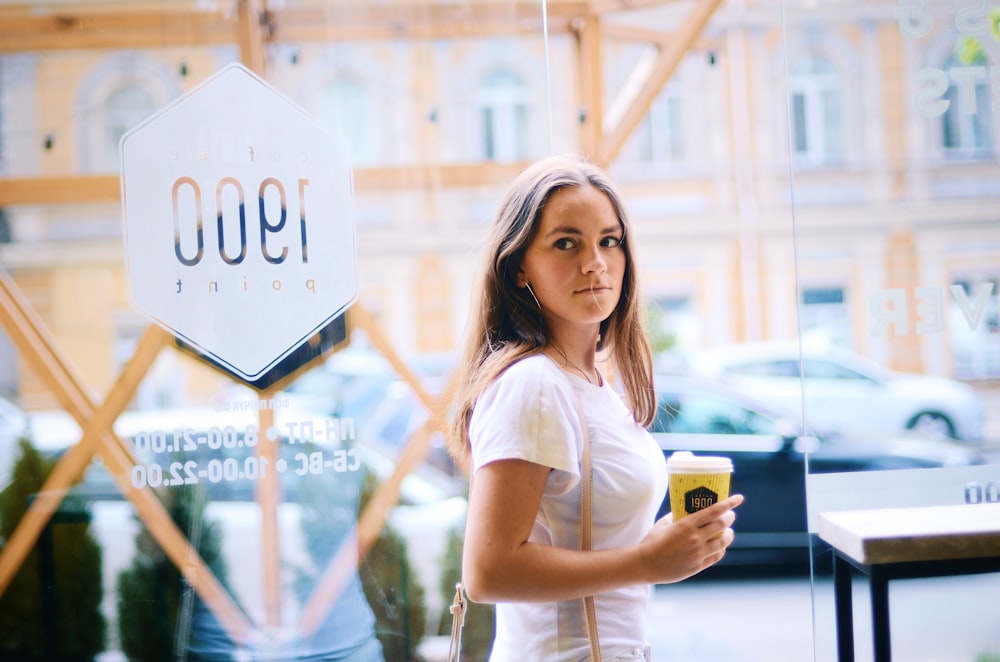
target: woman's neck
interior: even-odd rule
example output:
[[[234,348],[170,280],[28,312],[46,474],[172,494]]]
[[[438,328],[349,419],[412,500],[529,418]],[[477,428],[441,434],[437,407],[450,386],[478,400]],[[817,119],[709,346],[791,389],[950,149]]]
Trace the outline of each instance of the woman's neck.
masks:
[[[596,341],[588,347],[566,347],[558,339],[550,338],[544,350],[546,354],[565,370],[578,375],[587,380],[590,384],[598,386],[603,385],[603,378],[600,372],[596,367]]]

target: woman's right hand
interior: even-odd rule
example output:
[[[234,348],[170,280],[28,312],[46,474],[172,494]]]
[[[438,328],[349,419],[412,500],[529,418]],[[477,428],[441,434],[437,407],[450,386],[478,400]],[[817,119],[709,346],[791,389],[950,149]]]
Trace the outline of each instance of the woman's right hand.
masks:
[[[733,524],[736,517],[735,508],[742,504],[744,499],[742,495],[734,495],[707,508],[688,515],[674,523],[671,513],[657,521],[640,545],[644,562],[649,570],[651,583],[671,583],[680,581],[696,574],[720,561],[734,538]]]

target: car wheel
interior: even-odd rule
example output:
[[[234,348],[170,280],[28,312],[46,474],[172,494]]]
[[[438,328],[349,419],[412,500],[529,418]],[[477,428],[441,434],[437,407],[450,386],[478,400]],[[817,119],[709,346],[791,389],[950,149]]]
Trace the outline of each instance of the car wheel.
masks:
[[[931,435],[941,435],[954,438],[955,436],[954,426],[948,417],[943,414],[936,412],[923,412],[913,417],[907,425],[908,429]]]

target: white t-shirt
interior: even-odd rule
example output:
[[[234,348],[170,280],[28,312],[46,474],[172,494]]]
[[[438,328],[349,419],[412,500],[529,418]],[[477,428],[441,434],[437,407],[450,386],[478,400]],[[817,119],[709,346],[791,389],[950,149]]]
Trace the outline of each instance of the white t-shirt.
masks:
[[[616,392],[609,385],[596,386],[563,370],[545,355],[534,355],[510,366],[478,399],[469,425],[474,471],[491,462],[503,459],[521,459],[552,468],[529,540],[571,549],[580,549],[580,471],[583,440],[575,397],[580,397],[590,435],[593,481],[592,547],[598,550],[636,545],[651,528],[667,487],[665,458],[654,440],[635,420]],[[589,659],[589,641],[582,599],[555,603],[501,603],[496,606],[496,637],[490,662],[522,662],[538,660],[568,662]],[[644,647],[649,586],[635,585],[595,596],[597,627],[604,660]]]

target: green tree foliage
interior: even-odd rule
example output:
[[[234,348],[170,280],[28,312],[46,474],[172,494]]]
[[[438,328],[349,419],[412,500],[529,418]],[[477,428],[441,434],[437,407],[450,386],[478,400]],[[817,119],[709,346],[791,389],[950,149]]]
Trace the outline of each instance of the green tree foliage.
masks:
[[[472,662],[483,662],[489,658],[495,636],[495,610],[493,605],[468,602],[462,637],[462,659]],[[455,595],[455,588],[461,577],[461,561],[464,540],[460,532],[454,530],[449,537],[444,563],[440,588],[445,604],[451,604]],[[450,612],[446,611],[442,615],[439,630],[440,635],[450,635],[452,626],[452,617]]]
[[[387,526],[376,541],[363,563],[361,569],[362,586],[376,617],[376,633],[382,645],[385,659],[393,661],[408,661],[417,659],[415,650],[426,632],[427,619],[424,589],[414,575],[408,558],[406,543],[396,531]]]
[[[120,573],[117,580],[118,598],[118,626],[121,648],[129,660],[145,662],[173,661],[180,656],[194,661],[211,651],[232,649],[232,644],[213,616],[205,607],[174,564],[167,558],[146,528],[142,527],[135,538],[136,554],[130,567]],[[226,585],[226,570],[221,551],[221,533],[216,522],[208,521],[205,516],[206,496],[200,484],[167,489],[161,495],[171,519],[188,538],[208,567],[222,584]]]
[[[377,619],[377,634],[383,646],[384,656],[387,661],[408,661],[416,659],[416,648],[426,632],[427,620],[425,589],[419,582],[412,569],[405,540],[386,522],[379,537],[373,545],[362,564],[361,575],[363,588]],[[372,473],[366,472],[360,499],[360,512],[364,509],[378,488],[378,482]]]
[[[647,337],[650,344],[652,353],[655,354],[669,350],[676,344],[676,337],[667,331],[666,318],[669,313],[659,306],[652,304],[647,307],[646,314],[646,327]]]
[[[100,609],[103,596],[101,562],[101,550],[89,531],[89,512],[69,498],[62,505],[0,599],[0,658],[30,662],[55,659],[66,660],[89,660],[105,649],[106,623]],[[54,460],[44,458],[27,440],[21,440],[11,482],[0,494],[0,539],[5,545],[27,509],[29,500],[39,492],[55,464]]]

